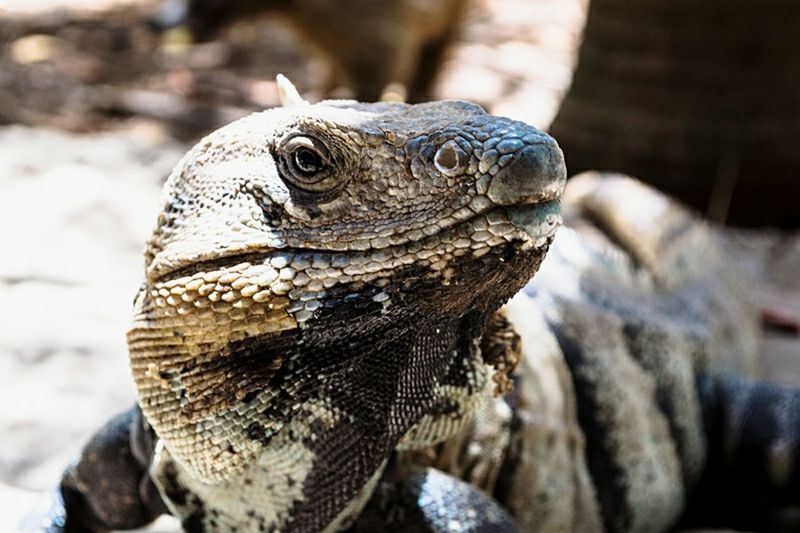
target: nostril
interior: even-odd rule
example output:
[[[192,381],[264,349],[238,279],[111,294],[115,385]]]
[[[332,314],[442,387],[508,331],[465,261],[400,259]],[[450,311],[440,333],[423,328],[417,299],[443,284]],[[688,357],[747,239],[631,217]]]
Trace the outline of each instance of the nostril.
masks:
[[[464,170],[468,156],[458,144],[451,140],[442,145],[437,151],[434,158],[434,163],[437,169],[442,173],[449,176],[455,175],[460,173]]]

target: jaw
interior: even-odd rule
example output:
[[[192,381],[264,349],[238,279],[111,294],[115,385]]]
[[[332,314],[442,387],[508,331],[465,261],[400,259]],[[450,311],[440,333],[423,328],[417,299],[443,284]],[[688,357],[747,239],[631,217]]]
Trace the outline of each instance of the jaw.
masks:
[[[433,269],[466,255],[478,256],[516,241],[522,242],[525,248],[542,246],[545,240],[552,237],[561,222],[559,198],[560,188],[530,203],[485,206],[484,202],[462,207],[448,215],[437,212],[425,213],[422,221],[390,237],[378,237],[380,228],[366,228],[364,240],[346,240],[341,234],[350,230],[345,226],[331,226],[317,232],[325,237],[317,240],[305,233],[269,231],[237,231],[230,234],[222,232],[218,242],[227,241],[224,246],[185,247],[176,242],[157,252],[147,266],[147,278],[152,285],[184,278],[188,280],[195,274],[245,264],[268,264],[272,258],[282,257],[288,260],[287,266],[299,272],[305,267],[291,264],[295,257],[322,260],[324,268],[339,268],[339,272],[332,274],[317,271],[309,274],[314,281],[333,284],[348,283],[358,280],[369,282],[373,278],[387,275],[409,264],[429,265]],[[342,267],[349,267],[350,272],[342,272]]]
[[[466,420],[487,376],[476,346],[488,318],[533,276],[545,254],[559,219],[555,203],[498,209],[418,243],[417,252],[434,249],[440,255],[417,253],[409,264],[406,256],[390,254],[381,264],[386,270],[369,269],[378,252],[363,252],[360,263],[347,256],[351,281],[339,279],[328,287],[314,273],[326,272],[323,254],[311,253],[257,255],[243,264],[237,255],[227,259],[237,264],[200,264],[193,273],[155,283],[137,302],[137,318],[129,337],[131,361],[144,412],[164,443],[184,486],[206,486],[204,505],[225,513],[227,497],[249,477],[261,478],[286,467],[292,496],[273,505],[278,525],[291,515],[298,528],[321,529],[334,519],[374,475],[402,438],[404,447],[427,445],[447,438],[457,425],[440,423],[445,418]],[[467,236],[476,223],[496,232],[475,250],[441,245],[443,240],[454,243],[462,230]],[[309,279],[303,285],[277,290],[284,267],[298,267],[286,281],[297,281],[301,271]],[[271,285],[254,293],[259,276]],[[281,450],[294,450],[289,467]],[[342,468],[354,473],[343,482]],[[261,301],[255,296],[266,291],[269,296]],[[245,297],[248,305],[234,306]],[[330,255],[326,266],[335,268]]]
[[[381,312],[384,327],[368,326],[370,320],[345,312],[338,316],[331,314],[327,323],[316,323],[311,330],[329,332],[339,340],[324,351],[312,354],[315,360],[331,360],[347,346],[349,361],[337,371],[324,373],[330,378],[322,387],[321,399],[342,415],[310,445],[316,458],[303,485],[307,498],[295,507],[292,514],[298,530],[321,529],[340,512],[343,505],[328,508],[323,502],[330,502],[345,492],[353,500],[398,446],[409,449],[431,446],[450,437],[469,421],[481,395],[489,389],[488,371],[477,346],[489,318],[507,299],[521,288],[543,259],[547,244],[522,250],[522,242],[488,256],[459,265],[449,283],[436,288],[417,285],[414,289],[421,302],[419,306]],[[351,472],[343,487],[341,471]],[[310,344],[315,345],[324,339],[316,338]],[[384,291],[391,293],[392,287],[384,287]]]
[[[401,438],[426,414],[445,412],[452,418],[452,398],[446,395],[456,390],[467,400],[474,395],[485,376],[473,339],[478,323],[427,315],[421,308],[404,308],[388,315],[378,306],[363,313],[365,301],[350,301],[335,312],[321,316],[308,333],[294,339],[297,352],[288,355],[291,362],[279,371],[266,386],[292,390],[290,396],[278,396],[246,418],[248,437],[260,444],[260,452],[239,472],[211,483],[202,482],[192,467],[170,453],[174,443],[166,442],[169,468],[160,467],[159,482],[164,487],[187,487],[202,503],[202,508],[226,521],[248,524],[251,517],[230,515],[238,507],[226,505],[233,497],[268,503],[266,512],[281,530],[321,530],[337,517],[380,469]],[[193,506],[179,507],[185,494],[167,492],[179,517],[191,515]],[[261,339],[261,350],[268,351],[278,338]],[[267,439],[263,430],[281,423],[281,429]],[[430,424],[427,428],[428,438],[445,438],[447,434],[431,435]],[[211,454],[203,455],[208,460],[217,459]]]
[[[253,414],[253,405],[286,402],[288,408],[299,403],[297,379],[292,380],[292,373],[303,367],[292,352],[300,347],[309,354],[335,344],[341,336],[361,326],[392,340],[398,337],[392,328],[418,329],[425,323],[435,326],[474,311],[487,318],[529,280],[539,266],[559,220],[557,204],[551,202],[527,206],[500,208],[403,247],[346,254],[327,254],[314,252],[257,254],[247,261],[236,255],[219,262],[195,264],[194,271],[152,283],[137,300],[135,324],[128,335],[132,368],[146,415],[163,439],[183,442],[189,434],[205,433],[204,427],[217,422],[239,426],[236,420]],[[239,472],[258,452],[243,436],[240,441],[201,442],[195,439],[175,450],[205,481],[214,482]],[[285,419],[266,427],[269,436],[280,430]],[[214,456],[213,465],[197,464],[197,456]],[[357,360],[352,353],[338,353],[339,358]],[[314,388],[319,382],[303,377]],[[407,323],[409,315],[418,317]]]

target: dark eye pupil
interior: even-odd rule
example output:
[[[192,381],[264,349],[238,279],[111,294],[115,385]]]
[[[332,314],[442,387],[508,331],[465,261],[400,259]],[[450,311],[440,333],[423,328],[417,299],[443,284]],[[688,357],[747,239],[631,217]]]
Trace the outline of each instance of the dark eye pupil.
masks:
[[[323,168],[323,163],[321,157],[314,151],[307,149],[299,149],[294,152],[294,162],[298,170],[305,174],[314,174],[320,172]]]

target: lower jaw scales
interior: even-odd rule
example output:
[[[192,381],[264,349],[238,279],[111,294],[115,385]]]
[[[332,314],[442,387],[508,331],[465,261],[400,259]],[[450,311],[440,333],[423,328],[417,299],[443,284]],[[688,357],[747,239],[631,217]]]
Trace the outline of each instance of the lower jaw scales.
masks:
[[[560,225],[562,219],[559,201],[550,201],[544,203],[510,207],[506,209],[509,220],[516,226],[528,234],[533,245],[537,247],[544,244],[555,232]]]

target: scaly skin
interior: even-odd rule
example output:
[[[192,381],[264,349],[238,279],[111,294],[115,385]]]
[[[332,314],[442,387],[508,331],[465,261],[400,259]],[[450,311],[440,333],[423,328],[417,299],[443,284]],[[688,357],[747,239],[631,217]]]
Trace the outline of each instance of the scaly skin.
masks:
[[[560,220],[557,200],[564,183],[563,160],[553,140],[526,125],[485,115],[477,106],[453,102],[418,106],[334,104],[276,110],[244,119],[211,135],[186,156],[165,186],[166,207],[147,249],[147,285],[137,299],[134,324],[129,334],[131,363],[143,412],[164,444],[153,472],[177,515],[225,528],[270,526],[299,530],[320,530],[333,522],[358,495],[410,429],[416,433],[403,444],[439,442],[453,430],[452,411],[466,415],[486,376],[472,342],[489,316],[534,272]],[[290,173],[297,139],[313,139],[327,166],[309,185]],[[498,144],[508,158],[490,163],[484,143]],[[198,501],[182,506],[173,490],[191,492]]]
[[[800,390],[754,380],[758,373],[758,322],[754,299],[744,278],[718,244],[714,232],[683,207],[635,180],[617,175],[588,174],[569,180],[563,199],[565,228],[560,231],[535,278],[506,306],[505,315],[519,339],[487,333],[490,354],[494,343],[519,348],[515,390],[502,399],[485,398],[472,421],[460,434],[424,454],[416,453],[408,461],[432,466],[463,479],[493,495],[513,516],[522,531],[669,531],[679,522],[681,528],[720,527],[762,531],[778,528],[776,509],[798,503],[800,480],[796,444],[800,430]]]
[[[361,491],[378,477],[393,450],[433,444],[458,430],[486,381],[486,369],[475,344],[487,320],[535,271],[561,219],[557,202],[564,184],[563,159],[553,139],[524,124],[486,115],[479,107],[457,101],[417,105],[331,103],[312,106],[300,105],[253,115],[211,134],[184,157],[164,187],[164,208],[146,251],[146,283],[136,300],[134,324],[128,335],[132,368],[143,413],[160,439],[151,472],[171,511],[182,518],[187,529],[256,530],[261,527],[308,531],[347,525],[370,493]],[[318,152],[324,170],[308,178],[293,169],[297,150]]]
[[[800,427],[800,392],[746,379],[756,373],[757,324],[746,287],[715,242],[711,231],[680,206],[629,178],[588,176],[570,182],[564,207],[570,229],[560,232],[543,264],[561,218],[559,204],[565,172],[560,150],[551,138],[525,124],[489,115],[467,102],[443,102],[419,105],[327,102],[312,106],[303,103],[250,116],[208,136],[182,159],[165,185],[162,212],[146,251],[146,280],[137,297],[128,347],[140,405],[106,425],[67,471],[48,514],[29,529],[84,531],[141,527],[165,510],[179,517],[187,531],[499,531],[668,531],[689,507],[684,525],[718,524],[720,502],[743,501],[759,520],[737,524],[762,529],[769,509],[797,501],[800,472],[794,460]]]

